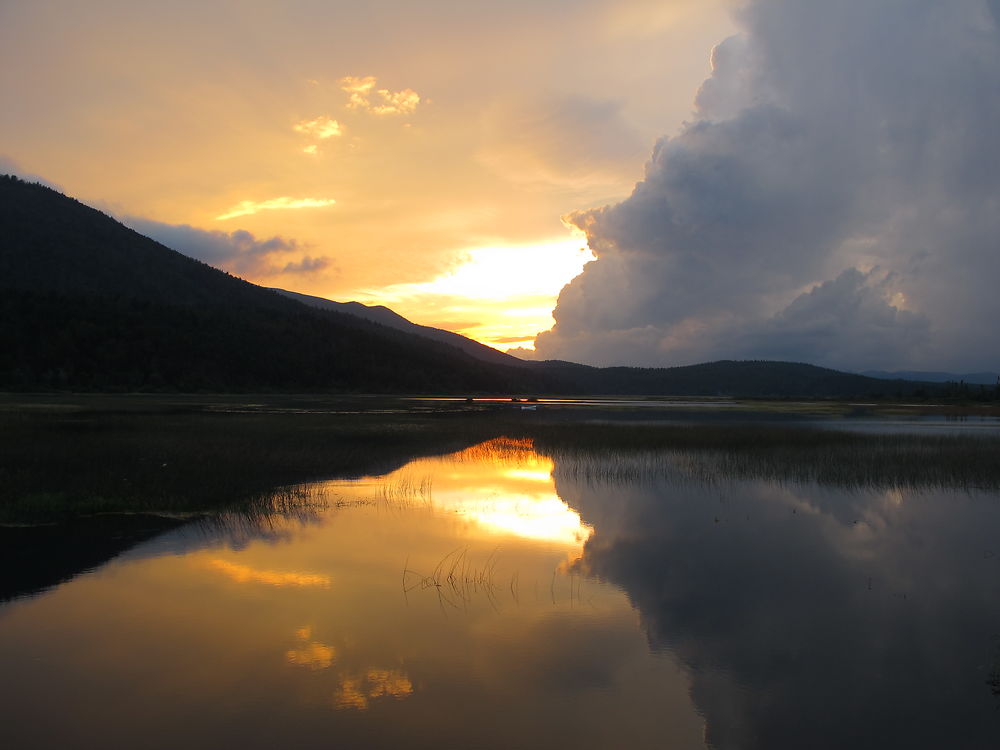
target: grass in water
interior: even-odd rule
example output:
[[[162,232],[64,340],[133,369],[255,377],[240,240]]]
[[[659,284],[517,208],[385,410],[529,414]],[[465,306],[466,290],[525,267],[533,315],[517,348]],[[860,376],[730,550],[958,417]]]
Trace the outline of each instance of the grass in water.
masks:
[[[496,579],[497,550],[493,551],[483,564],[474,565],[469,557],[467,548],[458,548],[444,556],[428,575],[408,568],[408,560],[402,575],[402,583],[404,595],[416,590],[435,590],[441,604],[457,609],[465,608],[477,594],[483,594],[495,609],[498,586]],[[512,595],[516,596],[516,577],[512,577],[510,584]]]
[[[449,408],[394,410],[391,402],[370,401],[367,408],[327,410],[303,397],[248,405],[228,397],[207,397],[194,404],[180,397],[149,400],[136,397],[93,397],[0,401],[0,524],[37,523],[108,512],[147,512],[169,514],[218,513],[308,502],[295,488],[317,480],[387,474],[415,458],[465,451],[466,460],[497,460],[503,452],[534,450],[553,458],[558,469],[596,480],[634,481],[662,475],[704,481],[743,478],[809,482],[847,487],[1000,489],[1000,435],[931,435],[858,433],[804,426],[792,420],[773,422],[720,421],[719,416],[682,423],[655,423],[618,420],[593,421],[600,411],[581,413]],[[429,487],[390,487],[380,501],[389,504],[429,492]]]

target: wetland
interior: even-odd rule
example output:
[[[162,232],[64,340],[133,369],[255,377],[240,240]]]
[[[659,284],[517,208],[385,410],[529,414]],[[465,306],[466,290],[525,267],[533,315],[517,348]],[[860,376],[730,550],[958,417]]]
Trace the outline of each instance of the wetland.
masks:
[[[843,404],[544,402],[527,411],[517,403],[380,399],[18,396],[1,403],[3,580],[0,584],[0,714],[13,747],[391,747],[661,747],[692,748],[993,747],[1000,736],[1000,432],[992,414],[901,413]]]

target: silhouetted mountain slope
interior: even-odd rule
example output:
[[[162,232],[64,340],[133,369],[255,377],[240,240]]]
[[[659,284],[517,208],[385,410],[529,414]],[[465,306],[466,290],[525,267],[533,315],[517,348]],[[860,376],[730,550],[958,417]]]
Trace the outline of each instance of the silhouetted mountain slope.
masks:
[[[307,295],[273,287],[272,291],[310,306],[322,309],[340,312],[352,315],[393,328],[457,347],[474,358],[497,364],[515,366],[528,366],[524,361],[454,332],[414,323],[385,306],[368,306],[358,302],[337,302],[325,298]]]
[[[676,368],[597,368],[566,362],[526,363],[456,335],[410,323],[386,308],[345,305],[352,313],[317,308],[243,281],[160,245],[91,208],[46,187],[0,175],[0,389],[248,391],[252,390],[307,391],[466,393],[788,396],[830,396],[901,395],[934,390],[934,384],[882,380],[796,363],[723,361]]]
[[[519,368],[490,365],[451,347],[341,313],[316,310],[236,278],[166,248],[93,209],[48,188],[0,176],[0,388],[247,390],[252,389],[399,392],[519,391],[551,388],[548,379]]]

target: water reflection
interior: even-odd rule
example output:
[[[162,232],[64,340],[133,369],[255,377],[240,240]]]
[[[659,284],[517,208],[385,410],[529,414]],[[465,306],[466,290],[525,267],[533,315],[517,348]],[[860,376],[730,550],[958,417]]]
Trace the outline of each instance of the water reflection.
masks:
[[[558,493],[597,528],[581,562],[586,573],[622,585],[641,614],[652,647],[678,655],[692,680],[691,696],[706,719],[706,741],[719,748],[993,747],[1000,736],[1000,709],[988,686],[1000,644],[1000,569],[994,556],[1000,528],[1000,499],[994,494],[924,491],[847,492],[824,487],[754,482],[680,485],[661,481],[628,484],[581,481],[568,464],[555,470]]]
[[[371,701],[386,697],[398,699],[410,696],[413,692],[413,686],[406,674],[398,670],[368,669],[366,674],[343,678],[334,700],[335,707],[339,709],[350,709],[365,710],[369,708]]]
[[[238,564],[222,559],[213,559],[208,561],[207,566],[211,569],[219,572],[238,583],[256,583],[279,587],[290,586],[307,586],[329,588],[331,583],[331,578],[327,575],[312,573],[265,570],[259,570],[247,565]]]
[[[1000,725],[1000,498],[997,494],[890,487],[869,491],[811,484],[696,477],[678,455],[544,455],[528,440],[495,440],[446,457],[420,459],[386,476],[313,486],[308,507],[251,519],[234,516],[178,527],[43,595],[0,607],[0,714],[14,747],[171,747],[194,744],[253,747],[549,747],[566,744],[581,748],[994,747]]]
[[[668,737],[679,747],[701,747],[702,722],[688,696],[688,677],[671,657],[652,653],[622,590],[581,575],[576,567],[594,530],[554,492],[553,459],[536,453],[528,441],[494,441],[448,457],[417,460],[388,476],[316,485],[306,509],[248,519],[235,516],[189,524],[140,544],[116,559],[34,599],[14,602],[0,610],[0,713],[13,747],[126,747],[173,748],[200,738],[215,745],[254,747],[547,747],[566,742],[582,748],[658,746]],[[430,579],[428,587],[407,590],[406,576]],[[454,605],[444,605],[440,593],[451,585]]]
[[[553,460],[534,451],[532,441],[503,439],[489,441],[441,459],[417,460],[382,487],[383,497],[412,502],[415,498],[439,511],[455,514],[473,524],[482,532],[551,542],[579,552],[593,530],[581,522],[579,514],[564,503],[556,493],[552,480]],[[327,485],[328,491],[342,494],[346,497],[357,497],[357,490],[347,483],[333,482]],[[421,471],[434,476],[433,482],[412,479]]]
[[[331,646],[311,639],[311,627],[301,627],[296,632],[296,637],[299,642],[296,647],[286,652],[286,660],[290,664],[301,666],[313,670],[329,669],[336,658],[336,650]]]

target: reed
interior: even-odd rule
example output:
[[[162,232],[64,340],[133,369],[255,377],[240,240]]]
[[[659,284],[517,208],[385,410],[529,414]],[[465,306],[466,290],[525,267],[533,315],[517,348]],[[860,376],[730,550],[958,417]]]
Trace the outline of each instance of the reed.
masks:
[[[404,566],[402,581],[404,596],[414,591],[433,590],[437,595],[441,604],[457,609],[464,609],[477,594],[485,595],[490,604],[495,607],[498,587],[496,580],[497,550],[493,551],[483,563],[474,564],[468,554],[468,548],[463,547],[451,551],[440,560],[429,574],[423,574],[408,567],[408,561]],[[516,597],[516,578],[512,578],[510,584],[511,595]]]

